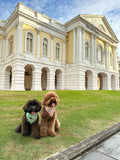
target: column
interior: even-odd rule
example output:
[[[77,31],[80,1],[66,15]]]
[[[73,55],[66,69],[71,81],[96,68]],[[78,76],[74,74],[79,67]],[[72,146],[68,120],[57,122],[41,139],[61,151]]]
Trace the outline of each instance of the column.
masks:
[[[11,90],[25,90],[24,87],[24,71],[25,73],[24,66],[23,67],[22,62],[17,62],[17,61],[13,64],[12,71],[12,85]]]
[[[63,40],[63,64],[66,64],[66,46],[65,48],[66,44],[65,46],[66,42],[67,41]]]
[[[108,57],[109,49],[107,41],[105,44],[105,67],[107,70],[108,66]]]
[[[53,43],[54,37],[55,36],[51,35],[51,62],[55,61],[54,60],[53,53]]]
[[[116,50],[116,47],[113,47],[113,69],[114,71],[118,71],[118,62]]]
[[[93,74],[93,90],[98,90],[98,79],[97,81],[98,76],[96,72],[94,73]]]
[[[96,42],[96,35],[94,35],[94,64],[96,64],[97,59],[97,55]]]
[[[39,60],[40,56],[40,30],[37,29],[37,57]]]
[[[23,22],[19,23],[16,27],[16,45],[15,43],[16,47],[15,46],[16,49],[16,53],[14,54],[19,55],[23,55]]]
[[[105,87],[107,88],[104,89],[109,90],[111,90],[111,74],[109,74],[107,78],[108,78],[108,82],[107,80]],[[107,86],[106,87],[106,85],[107,85]]]
[[[94,65],[95,61],[95,56],[93,55],[95,55],[94,51],[95,53],[95,45],[94,40],[94,36],[95,35],[91,34],[91,51],[90,49],[91,55],[91,64]]]
[[[73,32],[73,63],[75,63],[75,58],[76,48],[75,44],[76,46],[76,40],[75,42],[76,38],[76,31],[74,27]]]
[[[0,39],[0,61],[1,63],[2,53],[2,41]]]
[[[84,61],[85,56],[85,52],[84,39],[84,31],[85,31],[83,27],[82,29],[81,32],[82,30],[81,41],[81,47],[82,45],[81,51],[82,61]]]
[[[78,77],[79,81],[78,88],[79,86],[78,90],[85,90],[85,72],[83,68],[83,71],[80,67],[79,70],[78,75],[79,73]]]
[[[82,39],[81,41],[82,37],[82,29],[79,25],[79,27],[77,27],[77,62],[80,62],[82,59]]]
[[[1,77],[0,80],[0,90],[4,90],[4,85],[5,79],[4,81],[5,70],[3,69],[5,69],[3,65],[1,65],[0,68]]]
[[[52,69],[51,70],[47,72],[47,89],[45,90],[55,90],[55,71],[56,70]]]
[[[116,87],[115,90],[119,90],[119,74],[117,74],[115,79],[116,83],[115,81],[116,86],[114,87]]]
[[[32,76],[33,76],[32,81],[32,90],[42,90],[41,85],[41,77],[42,71],[42,67],[36,67],[34,71],[33,69]]]
[[[2,54],[2,61],[5,61],[6,51],[7,50],[6,43],[6,36],[3,36],[3,41]]]

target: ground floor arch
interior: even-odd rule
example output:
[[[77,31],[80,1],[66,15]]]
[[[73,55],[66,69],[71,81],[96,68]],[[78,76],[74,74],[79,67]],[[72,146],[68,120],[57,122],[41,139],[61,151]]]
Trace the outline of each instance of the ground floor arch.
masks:
[[[49,78],[49,75],[48,75],[50,71],[47,67],[43,67],[42,69],[41,80],[41,86],[42,90],[47,90]]]
[[[12,88],[12,66],[8,66],[7,68],[6,66],[5,72],[4,85],[5,90],[8,90]]]
[[[87,70],[85,73],[85,89],[88,90],[92,90],[93,88],[93,72],[91,70]]]
[[[99,73],[97,77],[97,84],[98,90],[104,90],[108,89],[108,78],[107,74],[103,73]]]
[[[24,86],[25,90],[31,90],[32,88],[33,76],[32,71],[33,73],[34,67],[33,66],[28,64],[28,65],[25,66],[24,80]]]
[[[56,90],[60,90],[62,86],[62,71],[59,69],[58,68],[55,72],[55,88]]]

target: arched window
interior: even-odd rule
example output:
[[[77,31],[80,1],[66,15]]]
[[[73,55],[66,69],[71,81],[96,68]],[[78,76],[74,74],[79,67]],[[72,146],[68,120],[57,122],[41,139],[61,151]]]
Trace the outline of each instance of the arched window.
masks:
[[[60,59],[60,44],[58,43],[56,43],[56,59]]]
[[[87,41],[85,44],[85,58],[87,59],[91,58],[89,56],[89,43]]]
[[[33,36],[29,31],[27,34],[27,51],[29,52],[33,52]]]
[[[13,36],[14,35],[10,36],[9,41],[8,39],[9,43],[9,50],[8,55],[14,54],[13,53]]]
[[[101,45],[99,45],[98,48],[98,62],[102,62],[103,58],[103,49]]]
[[[48,56],[48,42],[47,38],[44,38],[43,41],[43,56]]]

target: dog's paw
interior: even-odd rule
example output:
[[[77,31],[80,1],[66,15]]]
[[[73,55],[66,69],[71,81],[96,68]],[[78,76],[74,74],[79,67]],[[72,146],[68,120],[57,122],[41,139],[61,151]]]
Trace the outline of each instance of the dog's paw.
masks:
[[[56,136],[56,133],[55,132],[50,130],[49,132],[48,130],[48,135],[52,137]]]
[[[32,137],[35,139],[40,139],[41,138],[39,134],[38,136]]]
[[[41,132],[40,135],[42,137],[46,137],[47,136],[47,132]]]
[[[60,131],[60,128],[56,128],[55,131],[58,132]]]

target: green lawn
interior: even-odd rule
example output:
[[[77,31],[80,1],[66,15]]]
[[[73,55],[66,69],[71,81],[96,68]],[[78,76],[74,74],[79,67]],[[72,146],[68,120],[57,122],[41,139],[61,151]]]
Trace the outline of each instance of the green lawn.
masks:
[[[41,102],[42,99],[46,92],[47,91],[27,91],[23,92],[7,91],[0,91],[0,160],[4,159],[5,160],[29,160],[33,159],[36,160],[40,159],[41,160],[46,157],[54,153],[64,149],[69,146],[81,141],[86,138],[98,132],[103,130],[112,125],[120,121],[120,91],[56,91],[60,99],[60,104],[56,107],[57,111],[58,117],[61,123],[61,130],[56,137],[48,137],[37,140],[34,139],[30,136],[24,137],[19,134],[15,133],[14,128],[19,124],[24,113],[21,107],[30,99],[35,98]]]

